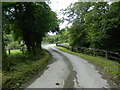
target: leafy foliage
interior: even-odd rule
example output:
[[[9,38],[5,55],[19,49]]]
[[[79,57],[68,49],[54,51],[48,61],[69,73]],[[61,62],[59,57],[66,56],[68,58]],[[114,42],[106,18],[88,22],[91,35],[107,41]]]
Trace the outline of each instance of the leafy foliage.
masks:
[[[6,33],[12,33],[14,37],[15,40],[19,41],[23,40],[25,43],[27,47],[28,52],[30,53],[34,53],[34,54],[41,50],[41,43],[42,39],[46,34],[46,33],[50,31],[55,32],[58,30],[59,30],[58,25],[58,20],[56,16],[58,16],[53,11],[52,12],[50,8],[45,2],[35,3],[31,3],[33,2],[27,3],[18,2],[16,3],[3,3],[3,29],[5,32]]]
[[[70,39],[69,34],[69,33],[66,28],[64,28],[58,31],[60,32],[55,34],[57,35],[47,35],[43,40],[44,42],[55,43],[65,43],[69,42],[69,37]]]
[[[119,25],[120,19],[120,11],[119,13],[120,7],[120,2],[115,2],[111,4],[109,4],[106,2],[77,2],[73,4],[72,4],[67,8],[65,9],[63,13],[68,17],[64,19],[70,21],[68,22],[73,24],[72,25],[68,30],[70,37],[70,42],[69,42],[72,46],[83,47],[89,47],[103,49],[105,50],[118,51],[119,53],[120,49],[120,41],[118,38],[120,37],[120,33],[119,29],[120,29]]]
[[[50,58],[50,56],[48,52],[42,50],[41,45],[42,40],[46,33],[50,31],[52,32],[56,32],[59,30],[58,21],[56,13],[51,10],[49,6],[49,5],[46,4],[46,2],[6,2],[8,3],[4,2],[2,4],[2,22],[3,44],[3,59],[4,59],[2,63],[3,63],[3,85],[3,89],[14,88],[20,88],[20,86],[31,78],[38,70],[42,70],[42,68],[46,65]],[[13,52],[12,54],[7,56],[5,49],[5,47],[10,48],[20,48],[20,43],[25,44],[27,48],[27,51],[28,53],[21,54],[19,50],[19,52],[20,53],[16,54],[18,52]],[[11,37],[9,36],[13,36],[14,37],[14,41]]]

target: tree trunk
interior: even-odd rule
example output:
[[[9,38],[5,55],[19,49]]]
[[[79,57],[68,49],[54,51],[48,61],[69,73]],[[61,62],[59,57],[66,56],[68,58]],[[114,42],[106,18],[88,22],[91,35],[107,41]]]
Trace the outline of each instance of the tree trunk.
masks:
[[[31,53],[32,51],[30,46],[28,42],[25,41],[25,45],[26,43],[28,53]]]

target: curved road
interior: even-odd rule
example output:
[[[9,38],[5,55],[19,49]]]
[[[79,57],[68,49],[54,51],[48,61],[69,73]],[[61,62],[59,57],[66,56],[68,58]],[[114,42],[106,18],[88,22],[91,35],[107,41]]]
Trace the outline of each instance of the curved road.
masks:
[[[110,87],[107,82],[107,81],[102,78],[102,77],[98,72],[93,65],[89,63],[85,60],[77,56],[66,53],[55,48],[53,47],[56,45],[50,45],[43,47],[48,50],[52,55],[53,56],[52,63],[51,62],[48,66],[48,69],[44,71],[44,73],[31,84],[26,88],[110,88]]]

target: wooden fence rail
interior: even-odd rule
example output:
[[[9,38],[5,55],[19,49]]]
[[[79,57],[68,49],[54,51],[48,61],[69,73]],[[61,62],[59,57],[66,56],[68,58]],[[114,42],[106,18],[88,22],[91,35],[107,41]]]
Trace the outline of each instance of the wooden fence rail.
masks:
[[[59,44],[56,44],[56,46],[58,46],[66,48],[69,50],[73,51],[74,52],[82,53],[87,54],[93,56],[101,56],[107,58],[105,59],[116,60],[119,62],[120,62],[120,53],[116,52],[109,51],[98,49],[91,48],[79,47],[80,48],[76,47],[73,47]]]
[[[24,50],[26,50],[26,49],[22,47],[23,48],[15,49],[6,49],[7,52],[8,50],[8,55],[11,55],[11,50],[18,50],[22,52],[24,54],[25,53]]]

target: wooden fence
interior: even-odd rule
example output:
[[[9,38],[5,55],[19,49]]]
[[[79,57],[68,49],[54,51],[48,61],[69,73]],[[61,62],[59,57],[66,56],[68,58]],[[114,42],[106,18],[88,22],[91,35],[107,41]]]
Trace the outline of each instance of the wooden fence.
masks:
[[[18,49],[6,49],[7,52],[8,50],[8,55],[11,55],[11,50],[18,50],[22,52],[24,55],[25,51],[24,52],[25,48],[20,48]]]
[[[73,47],[59,44],[56,44],[56,46],[58,46],[66,48],[71,51],[80,53],[87,54],[93,56],[101,56],[107,58],[105,59],[115,60],[119,62],[120,62],[120,53],[116,52],[109,51],[98,49],[91,48],[79,47],[80,48],[76,47]]]

